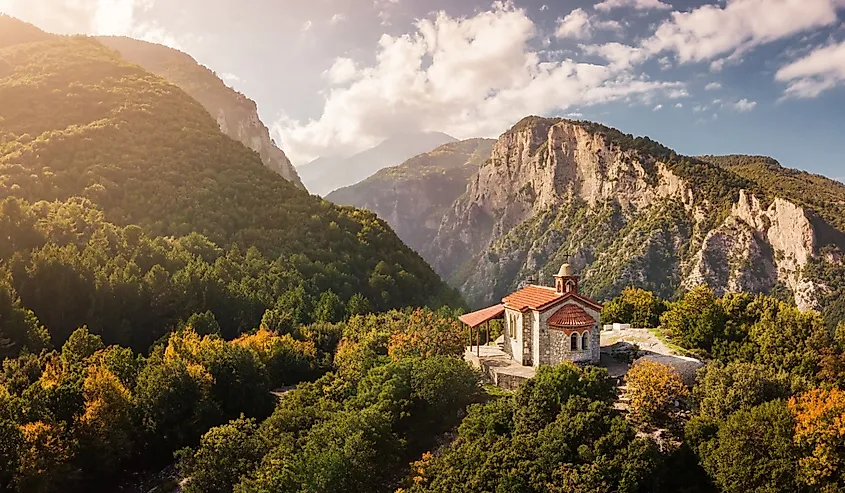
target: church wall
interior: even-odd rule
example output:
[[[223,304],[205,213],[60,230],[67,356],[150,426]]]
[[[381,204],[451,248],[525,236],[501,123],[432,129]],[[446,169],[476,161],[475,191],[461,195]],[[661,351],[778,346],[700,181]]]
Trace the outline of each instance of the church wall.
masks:
[[[540,313],[537,336],[539,340],[540,347],[539,364],[554,365],[567,361],[582,363],[598,363],[600,358],[600,312],[586,305],[570,300],[553,309]],[[584,309],[589,315],[595,319],[596,323],[590,331],[590,347],[588,351],[570,351],[570,336],[561,330],[549,329],[548,320],[553,314],[568,304],[576,305]],[[586,328],[578,333],[583,334]]]
[[[533,340],[532,333],[534,313],[532,310],[523,314],[521,321],[522,321],[521,327],[522,331],[523,351],[522,349],[523,358],[522,365],[531,366],[533,362],[533,355],[532,346]]]
[[[545,342],[542,338],[541,322],[542,314],[537,311],[532,311],[532,324],[531,328],[532,340],[532,363],[534,367],[537,367],[544,363],[545,359],[544,349],[546,346]]]
[[[523,323],[523,314],[516,310],[506,309],[505,314],[506,329],[505,332],[505,342],[504,346],[505,352],[511,356],[516,361],[523,362],[523,350],[524,330],[521,330]],[[517,328],[516,332],[517,336],[515,339],[510,337],[510,324],[513,316],[517,317]]]

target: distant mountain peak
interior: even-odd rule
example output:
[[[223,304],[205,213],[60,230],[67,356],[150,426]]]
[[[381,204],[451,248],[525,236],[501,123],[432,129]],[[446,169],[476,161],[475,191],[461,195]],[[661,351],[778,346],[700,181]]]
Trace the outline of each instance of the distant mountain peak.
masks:
[[[382,169],[400,164],[412,157],[432,150],[441,145],[451,142],[457,142],[455,138],[441,132],[402,132],[390,136],[376,146],[348,157],[321,157],[297,169],[303,181],[310,192],[320,195],[325,195],[335,190],[355,184],[373,175]]]

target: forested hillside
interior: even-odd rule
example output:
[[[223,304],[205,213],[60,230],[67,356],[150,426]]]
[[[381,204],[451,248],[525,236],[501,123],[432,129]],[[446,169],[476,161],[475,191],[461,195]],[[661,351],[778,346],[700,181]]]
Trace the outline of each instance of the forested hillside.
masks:
[[[180,88],[126,61],[92,37],[53,37],[33,41],[28,25],[3,18],[16,31],[4,30],[0,61],[0,307],[0,490],[21,492],[114,491],[122,484],[172,463],[175,449],[195,445],[206,430],[232,419],[263,419],[272,412],[276,399],[271,390],[312,380],[336,368],[335,357],[346,323],[360,323],[362,314],[404,307],[462,305],[461,299],[373,213],[336,206],[306,193],[263,165],[259,155],[223,133],[207,111]],[[424,338],[458,355],[463,343],[451,314],[419,310],[391,313],[377,323],[383,329],[392,325],[396,336],[390,352],[400,359],[426,355],[411,350],[419,340],[407,328],[441,324],[452,336]],[[453,361],[443,368],[475,387],[476,377],[464,364]],[[434,361],[420,371],[438,371]],[[9,32],[23,33],[16,43]],[[348,365],[362,368],[355,356]]]
[[[842,183],[820,175],[813,174],[800,170],[785,168],[772,158],[760,156],[728,155],[730,156],[701,156],[702,160],[716,164],[764,187],[770,195],[783,197],[806,207],[817,214],[836,229],[827,231],[831,237],[822,239],[822,244],[834,244],[845,247],[845,236],[840,232],[845,231],[845,187]]]
[[[0,198],[17,197],[31,203],[84,197],[103,212],[104,221],[122,226],[137,225],[151,237],[201,234],[222,251],[255,248],[284,275],[286,288],[299,286],[313,299],[330,289],[345,303],[354,295],[364,296],[375,310],[401,306],[460,302],[416,253],[412,252],[373,214],[348,208],[340,208],[308,195],[263,166],[258,155],[223,134],[205,110],[180,89],[123,60],[91,38],[71,38],[6,47],[0,53],[3,63],[12,69],[11,75],[0,81],[0,97],[4,102],[3,118],[0,122]],[[152,265],[144,265],[138,275],[144,276]],[[283,292],[285,287],[275,286],[273,292]]]
[[[202,104],[217,122],[223,132],[258,153],[265,165],[299,187],[304,188],[299,176],[288,158],[271,138],[268,129],[259,117],[256,103],[243,94],[230,88],[214,72],[200,64],[189,55],[178,50],[161,45],[124,37],[107,36],[96,38],[103,44],[118,51],[124,59],[142,66],[147,70],[178,86],[192,97]]]

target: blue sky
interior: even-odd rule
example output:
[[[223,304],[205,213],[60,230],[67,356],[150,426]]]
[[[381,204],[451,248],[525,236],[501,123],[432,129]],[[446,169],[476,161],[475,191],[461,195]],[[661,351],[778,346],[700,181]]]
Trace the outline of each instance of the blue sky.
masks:
[[[364,149],[397,132],[421,130],[444,131],[457,137],[496,136],[527,113],[598,120],[628,133],[649,136],[685,154],[738,153],[771,155],[786,165],[843,179],[845,170],[845,0],[738,0],[703,2],[660,0],[515,1],[439,0],[180,0],[0,0],[0,10],[54,32],[128,35],[171,45],[189,53],[257,102],[262,117],[297,166],[319,155],[346,154]]]

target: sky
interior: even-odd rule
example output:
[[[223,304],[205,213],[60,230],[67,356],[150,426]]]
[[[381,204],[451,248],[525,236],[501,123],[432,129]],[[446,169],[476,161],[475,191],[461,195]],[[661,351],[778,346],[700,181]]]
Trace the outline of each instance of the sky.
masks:
[[[320,156],[346,155],[372,147],[393,134],[420,131],[443,131],[458,138],[496,137],[524,116],[532,114],[598,121],[635,135],[646,135],[686,155],[737,153],[771,155],[785,165],[845,180],[845,0],[510,0],[73,0],[0,0],[0,10],[52,32],[126,35],[165,44],[190,53],[233,87],[257,101],[261,117],[296,166]]]

